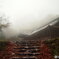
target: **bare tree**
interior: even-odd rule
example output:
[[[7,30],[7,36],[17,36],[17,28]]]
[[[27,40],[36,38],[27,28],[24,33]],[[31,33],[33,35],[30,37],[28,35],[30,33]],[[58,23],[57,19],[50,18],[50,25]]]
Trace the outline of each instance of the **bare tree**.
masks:
[[[9,22],[8,22],[6,17],[5,19],[2,15],[0,18],[0,39],[2,39],[4,37],[3,32],[3,30],[1,29],[7,28],[9,26]]]

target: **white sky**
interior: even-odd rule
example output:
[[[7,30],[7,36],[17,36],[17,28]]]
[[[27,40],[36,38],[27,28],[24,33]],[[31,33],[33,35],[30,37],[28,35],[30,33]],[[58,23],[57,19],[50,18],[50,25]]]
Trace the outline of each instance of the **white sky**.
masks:
[[[59,15],[59,0],[0,0],[0,15],[5,14],[8,18],[9,16],[9,19],[12,25],[11,26],[12,29],[8,30],[5,30],[9,33],[10,30],[11,31],[13,32],[10,32],[10,34],[13,34],[21,32],[21,33],[24,32],[22,33],[26,32],[24,33],[29,33],[39,27],[47,22],[51,21],[47,19],[44,18],[51,16],[51,17],[57,15]]]

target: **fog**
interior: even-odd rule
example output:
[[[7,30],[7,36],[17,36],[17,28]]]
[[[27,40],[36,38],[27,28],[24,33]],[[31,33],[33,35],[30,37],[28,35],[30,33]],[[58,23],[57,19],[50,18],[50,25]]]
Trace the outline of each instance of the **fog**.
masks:
[[[34,31],[35,31],[42,26],[47,23],[51,21],[56,17],[59,16],[59,0],[0,0],[0,16],[2,16],[2,15],[7,17],[10,23],[10,26],[9,27],[4,29],[4,32],[7,37],[9,36],[10,37],[21,33],[30,34]]]

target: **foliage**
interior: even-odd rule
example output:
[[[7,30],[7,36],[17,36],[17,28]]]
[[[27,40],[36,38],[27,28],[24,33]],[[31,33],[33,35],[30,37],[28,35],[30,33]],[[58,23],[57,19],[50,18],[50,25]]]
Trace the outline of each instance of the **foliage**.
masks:
[[[59,55],[59,38],[54,39],[46,40],[45,42],[51,50],[52,54],[55,55]]]
[[[5,49],[7,45],[7,41],[0,41],[0,51],[6,50]]]

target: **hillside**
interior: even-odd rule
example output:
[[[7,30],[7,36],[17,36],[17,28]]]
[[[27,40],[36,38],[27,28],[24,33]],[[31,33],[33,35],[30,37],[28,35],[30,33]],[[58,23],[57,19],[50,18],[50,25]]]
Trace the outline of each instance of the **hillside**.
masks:
[[[27,37],[24,39],[50,39],[59,37],[59,18],[55,18],[57,19],[54,19],[54,21],[49,23],[50,24],[44,25],[47,26],[43,29],[38,31]]]

